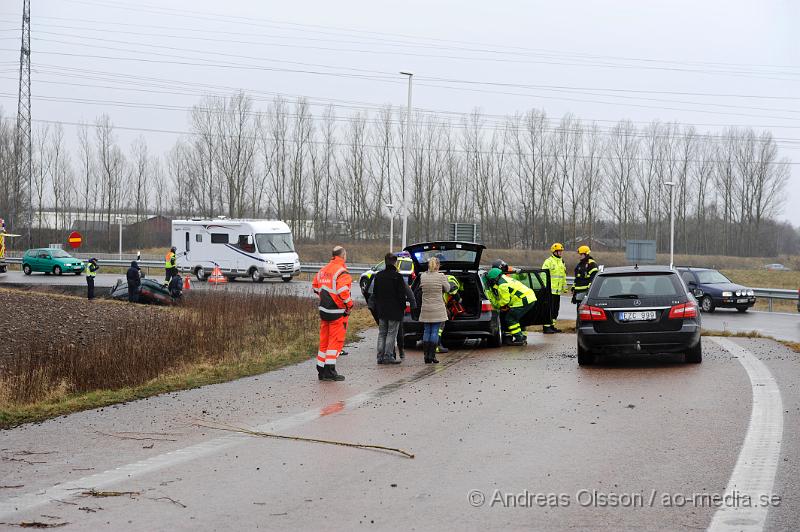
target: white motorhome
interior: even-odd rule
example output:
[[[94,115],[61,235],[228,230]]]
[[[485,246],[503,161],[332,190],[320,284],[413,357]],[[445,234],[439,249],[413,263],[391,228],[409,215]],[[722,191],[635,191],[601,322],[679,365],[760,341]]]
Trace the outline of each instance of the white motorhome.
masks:
[[[229,219],[222,217],[215,219],[172,220],[172,245],[177,248],[177,266],[179,271],[192,273],[200,280],[206,279],[217,265],[227,278],[249,277],[255,282],[260,282],[269,277],[281,277],[286,283],[301,271],[299,258],[295,250],[290,229],[283,221],[267,220]]]

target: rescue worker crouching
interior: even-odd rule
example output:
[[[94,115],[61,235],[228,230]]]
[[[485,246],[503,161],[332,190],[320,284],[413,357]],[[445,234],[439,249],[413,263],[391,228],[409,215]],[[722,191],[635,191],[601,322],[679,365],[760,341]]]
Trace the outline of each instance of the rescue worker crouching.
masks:
[[[575,279],[572,291],[572,303],[578,303],[577,295],[581,293],[587,293],[594,278],[599,270],[597,263],[591,256],[591,251],[588,246],[584,245],[579,247],[577,251],[580,256],[580,260],[576,266],[574,272]]]
[[[344,344],[346,331],[347,318],[354,305],[351,295],[352,279],[346,267],[346,251],[341,245],[333,248],[331,261],[316,274],[312,283],[312,288],[319,297],[320,329],[320,341],[317,356],[317,368],[319,380],[328,381],[342,381],[346,378],[336,372],[336,362]]]
[[[551,308],[552,324],[543,326],[543,333],[548,334],[563,332],[555,327],[560,309],[560,303],[561,295],[567,291],[566,268],[562,255],[565,247],[560,243],[554,243],[551,247],[551,255],[542,263],[542,269],[549,270],[551,287]]]
[[[534,291],[522,283],[508,276],[502,274],[501,268],[491,268],[486,275],[486,282],[487,286],[486,293],[494,308],[498,310],[505,328],[504,343],[512,345],[524,345],[527,340],[523,333],[520,323],[521,318],[532,309],[536,301],[536,297]]]

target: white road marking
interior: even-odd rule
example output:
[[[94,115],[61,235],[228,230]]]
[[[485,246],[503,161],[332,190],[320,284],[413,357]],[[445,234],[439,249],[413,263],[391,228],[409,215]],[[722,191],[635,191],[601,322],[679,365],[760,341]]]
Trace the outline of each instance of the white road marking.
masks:
[[[27,511],[54,501],[73,498],[83,490],[92,488],[99,489],[122,482],[141,475],[154,472],[164,468],[191,461],[201,457],[216,453],[253,438],[245,435],[228,435],[176,450],[89,476],[59,484],[55,486],[9,499],[0,502],[0,521],[4,521],[15,514]],[[378,390],[373,390],[352,396],[346,400],[324,408],[316,408],[260,425],[253,430],[267,432],[281,432],[298,426],[328,414],[354,408],[373,398]]]
[[[749,375],[752,391],[752,409],[748,429],[736,465],[726,488],[726,501],[733,501],[733,505],[723,505],[717,510],[708,529],[712,532],[753,531],[763,531],[769,506],[762,504],[762,496],[772,497],[773,485],[778,466],[783,432],[783,410],[780,390],[773,376],[765,364],[746,349],[729,339],[714,337],[706,338],[716,343],[736,357]],[[744,505],[745,497],[752,501],[752,505]]]

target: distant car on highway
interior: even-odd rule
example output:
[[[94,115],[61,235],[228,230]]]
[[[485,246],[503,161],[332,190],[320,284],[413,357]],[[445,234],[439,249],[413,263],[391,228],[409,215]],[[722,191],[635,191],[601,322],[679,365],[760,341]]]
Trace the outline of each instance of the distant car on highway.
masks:
[[[676,268],[689,289],[697,299],[703,312],[714,312],[716,308],[735,308],[740,312],[745,312],[755,304],[756,300],[753,289],[734,283],[717,270],[707,268],[680,267]]]
[[[676,272],[665,266],[609,267],[598,274],[578,306],[577,338],[578,364],[583,365],[594,364],[596,356],[617,353],[683,353],[687,363],[699,363],[703,360],[700,336],[701,320],[696,301]]]
[[[73,273],[79,276],[85,269],[85,265],[82,260],[73,257],[68,253],[60,249],[48,248],[28,249],[23,256],[22,264],[22,268],[25,275],[30,275],[34,272],[42,272],[46,274],[62,275],[64,273]]]
[[[774,264],[769,264],[765,265],[765,269],[767,270],[774,271],[791,271],[791,269],[784,265],[779,263],[772,263]]]
[[[402,251],[397,253],[398,260],[396,265],[399,272],[406,280],[410,287],[416,277],[414,268],[414,264],[408,252]],[[360,275],[359,284],[363,297],[368,301],[370,292],[371,282],[375,274],[385,269],[385,261],[381,261],[365,272]]]

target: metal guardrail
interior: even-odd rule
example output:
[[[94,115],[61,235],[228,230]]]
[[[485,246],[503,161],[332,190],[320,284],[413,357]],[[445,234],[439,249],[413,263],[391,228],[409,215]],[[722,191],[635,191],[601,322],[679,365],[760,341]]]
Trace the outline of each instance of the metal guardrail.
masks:
[[[798,301],[798,291],[790,289],[760,288],[753,288],[756,297],[766,299],[768,304],[768,311],[773,311],[773,300]],[[135,257],[119,260],[117,254],[96,254],[92,255],[80,254],[75,254],[76,258],[87,259],[91,257],[96,257],[101,261],[101,265],[116,267],[127,267]],[[163,260],[150,255],[138,261],[140,266],[146,268],[163,268]],[[301,273],[317,273],[326,263],[315,262],[301,263]],[[372,265],[362,264],[348,264],[348,269],[351,274],[360,275],[372,268]],[[5,261],[10,264],[18,264],[22,262],[21,257],[6,257]],[[575,278],[567,276],[567,282],[571,284]]]

